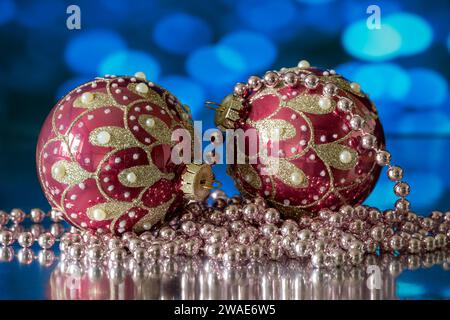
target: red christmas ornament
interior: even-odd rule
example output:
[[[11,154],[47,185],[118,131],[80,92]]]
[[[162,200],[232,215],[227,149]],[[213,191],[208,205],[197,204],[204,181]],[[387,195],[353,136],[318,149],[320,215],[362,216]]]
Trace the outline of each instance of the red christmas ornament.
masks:
[[[276,155],[273,146],[268,145],[267,156],[257,155],[256,164],[232,164],[228,166],[228,173],[234,178],[237,188],[245,195],[260,195],[288,216],[296,217],[300,214],[314,213],[324,208],[336,209],[344,204],[354,205],[362,203],[372,190],[380,174],[380,168],[376,162],[376,152],[368,147],[377,143],[379,148],[384,148],[384,134],[375,106],[361,90],[358,84],[350,82],[332,70],[321,70],[310,67],[308,61],[301,61],[298,67],[267,72],[263,79],[254,76],[250,77],[248,83],[236,85],[234,94],[227,96],[222,103],[216,113],[216,125],[222,129],[232,128],[255,129],[270,139],[275,129],[279,137],[279,149]],[[278,173],[271,175],[264,174],[264,170],[270,171],[277,157]],[[245,152],[248,157],[248,145]]]
[[[63,213],[66,220],[76,227],[104,232],[121,233],[132,230],[138,233],[149,229],[181,205],[184,197],[200,200],[206,198],[213,176],[209,165],[175,165],[171,160],[171,150],[175,143],[171,141],[172,130],[184,128],[192,132],[192,120],[188,109],[166,90],[146,80],[144,73],[137,73],[135,77],[109,77],[99,78],[78,87],[61,99],[49,114],[41,130],[36,155],[39,178],[46,196],[53,208]]]

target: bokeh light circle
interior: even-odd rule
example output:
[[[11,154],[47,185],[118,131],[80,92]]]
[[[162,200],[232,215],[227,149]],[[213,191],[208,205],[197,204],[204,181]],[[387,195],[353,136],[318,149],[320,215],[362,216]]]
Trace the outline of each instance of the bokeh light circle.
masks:
[[[396,56],[401,47],[401,36],[398,31],[388,25],[384,25],[384,23],[380,29],[368,29],[365,20],[362,20],[354,23],[347,27],[343,34],[342,39],[343,45],[347,52],[356,57],[364,60],[375,61],[379,61],[389,59]]]
[[[155,58],[146,52],[134,50],[120,50],[109,55],[102,61],[98,70],[99,74],[132,75],[139,71],[145,72],[148,80],[155,81],[158,79],[160,72],[160,66]]]
[[[413,55],[424,51],[431,45],[433,38],[433,31],[428,22],[418,15],[407,13],[395,13],[381,18],[381,25],[379,29],[369,29],[366,24],[365,20],[358,21],[348,26],[344,32],[342,38],[343,45],[347,52],[358,58],[371,61],[378,61],[390,59],[403,55]]]
[[[186,69],[189,75],[198,81],[208,86],[223,86],[230,85],[239,80],[246,69],[246,62],[242,56],[228,46],[219,45],[203,47],[193,52],[188,58],[186,62]]]
[[[96,75],[101,62],[110,54],[126,48],[126,43],[118,34],[112,31],[100,29],[96,29],[80,33],[76,33],[74,37],[69,41],[65,49],[65,60],[70,69],[76,72],[84,74]]]
[[[277,49],[274,43],[270,39],[259,33],[248,31],[236,31],[226,35],[221,39],[220,44],[231,49],[239,54],[245,62],[245,72],[253,72],[269,68],[273,63],[277,55]]]
[[[431,45],[433,38],[433,30],[426,20],[415,14],[403,13],[396,13],[388,16],[383,20],[383,24],[386,24],[397,30],[401,37],[401,45],[399,54],[404,55],[413,55],[424,51]]]
[[[178,54],[186,54],[209,43],[212,37],[212,32],[209,26],[205,21],[198,17],[184,13],[175,13],[162,18],[162,19],[157,22],[153,32],[153,38],[156,44],[160,47],[171,53]]]
[[[396,101],[400,101],[406,97],[410,89],[411,83],[408,73],[398,65],[391,63],[375,63],[371,64],[367,64],[360,67],[355,71],[351,80],[360,84],[365,92],[369,94],[371,98],[377,100]]]

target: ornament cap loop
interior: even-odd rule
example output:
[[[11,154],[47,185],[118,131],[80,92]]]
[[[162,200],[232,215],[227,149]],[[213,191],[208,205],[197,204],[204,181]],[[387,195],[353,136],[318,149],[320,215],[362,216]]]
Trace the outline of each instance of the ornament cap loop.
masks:
[[[241,110],[243,109],[243,105],[241,99],[237,97],[232,94],[226,96],[219,106],[219,108],[215,109],[216,113],[215,118],[215,123],[217,127],[223,131],[227,129],[235,129],[235,124],[241,117]]]
[[[215,181],[211,166],[207,164],[193,164],[188,164],[186,170],[182,176],[182,184],[181,188],[184,193],[186,198],[191,200],[195,200],[202,201],[208,197],[210,190],[216,188],[212,185]]]

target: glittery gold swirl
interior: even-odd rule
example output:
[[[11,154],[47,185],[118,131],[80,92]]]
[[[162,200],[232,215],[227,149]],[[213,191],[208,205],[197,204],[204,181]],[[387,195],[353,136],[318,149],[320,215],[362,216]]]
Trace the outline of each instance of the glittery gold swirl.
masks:
[[[73,106],[76,108],[80,108],[95,109],[103,107],[112,106],[118,106],[117,102],[108,94],[103,93],[99,92],[93,92],[92,94],[94,98],[90,102],[86,103],[82,103],[82,95],[76,98],[77,99],[73,102]]]
[[[110,126],[106,126],[104,127],[100,127],[96,128],[90,132],[89,136],[89,140],[92,145],[104,147],[110,147],[120,149],[128,148],[132,146],[138,146],[139,144],[129,130],[120,127]],[[108,142],[102,144],[98,140],[98,135],[103,132],[108,133],[110,137]]]
[[[257,189],[261,189],[262,185],[262,183],[261,179],[256,171],[252,165],[248,164],[237,164],[237,169],[241,177],[249,184],[254,188]]]
[[[285,184],[291,187],[296,188],[306,188],[308,185],[308,179],[302,170],[290,162],[282,158],[266,157],[263,162],[266,167],[267,173],[273,175],[277,179],[281,181]]]
[[[334,142],[332,143],[315,145],[315,149],[318,155],[324,162],[326,164],[337,169],[344,170],[348,170],[354,167],[358,160],[358,155],[356,151],[348,147],[338,143]],[[351,161],[345,163],[341,161],[340,156],[344,152],[348,152],[351,157]]]
[[[135,205],[131,202],[122,202],[113,200],[107,202],[98,204],[88,208],[86,213],[91,220],[99,221],[110,220],[120,216]],[[98,209],[102,210],[105,214],[105,217],[100,220],[94,216],[94,211]]]
[[[175,143],[171,141],[171,135],[172,131],[168,127],[162,120],[156,117],[149,115],[140,115],[138,121],[142,128],[161,143],[170,145]],[[146,122],[149,118],[153,120],[152,126],[148,126]]]
[[[190,120],[190,114],[191,116],[190,108],[186,105],[182,105],[178,103],[175,106],[175,108],[180,116],[181,118],[181,120],[185,128],[189,130],[193,137],[193,127]]]
[[[280,82],[275,88],[269,87],[263,87],[265,88],[259,90],[253,94],[250,98],[250,104],[259,99],[265,96],[270,95],[279,99],[279,101],[284,101],[281,99],[281,95],[276,88],[278,88],[282,86],[282,82]]]
[[[69,185],[70,186],[77,184],[85,180],[91,176],[91,174],[85,170],[76,162],[71,162],[64,160],[60,160],[53,164],[51,171],[52,178],[60,183]],[[55,175],[54,168],[61,167],[65,172],[62,176]]]
[[[164,218],[168,210],[175,199],[173,196],[170,200],[156,207],[150,208],[146,208],[150,211],[145,216],[134,225],[133,229],[137,234],[144,231],[148,228],[144,228],[145,224],[146,225],[150,227],[157,223],[158,222],[163,221]]]
[[[350,83],[349,81],[338,75],[332,75],[328,76],[323,76],[322,79],[325,82],[329,82],[334,84],[339,88],[342,90],[349,92],[361,97],[366,97],[367,95],[361,91],[356,91],[351,88]]]
[[[332,112],[335,108],[336,104],[334,100],[330,98],[330,106],[327,108],[321,108],[319,104],[319,100],[324,97],[315,94],[309,95],[311,94],[301,94],[292,99],[287,102],[286,106],[296,111],[300,111],[313,114],[327,114]]]
[[[136,166],[128,168],[120,172],[118,176],[119,180],[124,186],[131,187],[150,187],[156,182],[163,178],[170,180],[174,178],[174,173],[166,174],[162,173],[152,162],[152,164],[141,166]],[[128,175],[133,175],[132,181],[127,180]]]
[[[127,89],[138,95],[143,97],[158,106],[166,110],[166,106],[167,106],[165,101],[156,91],[151,88],[153,87],[148,87],[148,91],[145,93],[138,92],[135,87],[139,84],[137,83],[132,83],[128,84]]]
[[[296,134],[296,130],[294,126],[286,120],[280,119],[265,119],[254,122],[249,120],[247,121],[257,129],[259,134],[271,140],[277,139],[281,140],[285,140],[293,138]]]

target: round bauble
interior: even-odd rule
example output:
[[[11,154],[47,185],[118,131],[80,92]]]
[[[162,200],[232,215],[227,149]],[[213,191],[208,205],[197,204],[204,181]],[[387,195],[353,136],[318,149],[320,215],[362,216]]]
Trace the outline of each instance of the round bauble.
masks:
[[[335,209],[345,204],[355,205],[363,202],[373,188],[380,174],[380,169],[376,161],[377,149],[384,149],[384,133],[375,106],[358,84],[349,81],[332,70],[322,70],[310,67],[308,62],[302,60],[297,67],[267,72],[262,79],[252,75],[247,84],[237,84],[233,94],[227,96],[216,111],[216,125],[223,130],[230,129],[255,129],[258,133],[258,152],[255,157],[249,154],[251,148],[246,147],[247,164],[228,164],[228,171],[235,181],[237,188],[245,195],[259,195],[265,198],[287,216],[296,217],[302,214],[309,214],[317,212],[324,208]],[[278,140],[278,144],[271,143]]]
[[[94,230],[100,233],[123,233],[127,231],[141,232],[149,229],[179,208],[185,199],[201,200],[207,197],[213,178],[210,165],[176,164],[171,160],[171,152],[175,143],[171,139],[173,130],[181,128],[192,132],[192,120],[187,106],[183,105],[167,90],[145,79],[144,73],[137,73],[135,77],[105,76],[81,85],[62,98],[51,111],[42,128],[39,138],[36,154],[37,167],[41,185],[52,208],[61,212],[67,221],[78,228]]]

